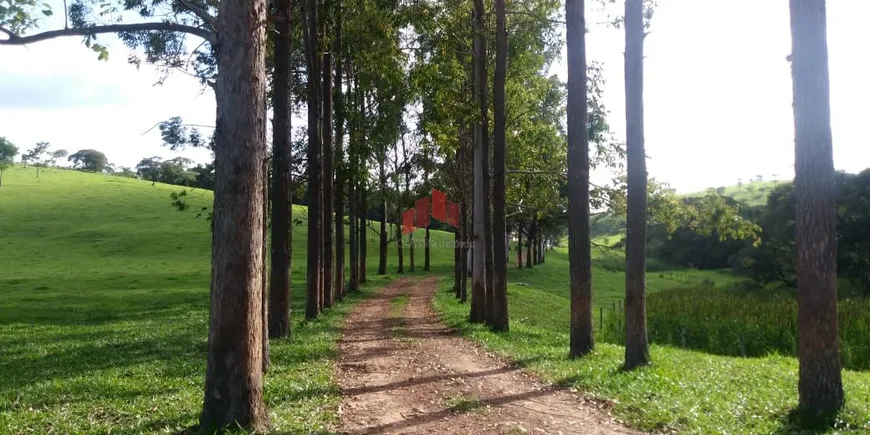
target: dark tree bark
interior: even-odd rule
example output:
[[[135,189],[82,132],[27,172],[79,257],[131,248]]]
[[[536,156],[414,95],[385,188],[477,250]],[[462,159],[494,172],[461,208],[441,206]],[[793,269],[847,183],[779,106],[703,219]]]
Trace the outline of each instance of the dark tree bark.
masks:
[[[647,175],[645,161],[643,95],[643,41],[644,37],[642,0],[625,0],[625,87],[627,139],[626,143],[627,165],[626,267],[625,308],[625,356],[624,369],[629,370],[650,363],[647,328],[646,309],[646,285]]]
[[[454,294],[456,298],[460,298],[461,294],[462,261],[461,248],[462,241],[460,229],[456,229],[454,233]]]
[[[334,281],[333,288],[339,300],[343,299],[346,293],[344,269],[345,252],[344,209],[344,190],[346,171],[343,148],[345,116],[342,76],[343,68],[342,28],[343,24],[343,5],[341,0],[335,0],[335,37],[332,50],[336,57],[334,81],[335,129],[335,158],[337,162],[334,192],[335,259]]]
[[[218,58],[219,75],[215,87],[217,106],[215,160],[216,168],[212,250],[211,293],[207,363],[203,407],[199,425],[209,432],[232,424],[255,430],[266,430],[268,418],[263,396],[263,273],[263,207],[262,188],[267,181],[263,163],[266,157],[266,88],[265,65],[266,39],[265,35],[266,5],[264,0],[243,1],[227,0],[220,3]]]
[[[319,316],[322,303],[321,297],[323,287],[321,281],[323,269],[322,246],[323,236],[321,203],[323,182],[322,175],[322,152],[320,132],[320,113],[319,101],[320,64],[317,53],[319,45],[317,0],[307,0],[306,5],[307,22],[306,37],[306,51],[308,74],[308,134],[309,138],[308,151],[308,229],[307,290],[306,319],[310,320]]]
[[[359,251],[359,281],[360,285],[367,283],[367,247],[368,225],[368,179],[367,150],[366,146],[368,138],[366,131],[366,118],[367,110],[366,99],[364,93],[358,90],[357,94],[358,104],[358,116],[359,120],[358,127],[360,131],[358,143],[359,151],[357,156],[359,166],[358,171],[360,179],[359,180],[359,223],[358,235]]]
[[[540,265],[540,249],[539,236],[536,234],[532,241],[532,259],[533,265]]]
[[[491,319],[491,324],[494,330],[506,332],[509,328],[507,289],[507,251],[505,207],[506,183],[505,179],[506,163],[506,145],[505,88],[507,61],[507,40],[505,0],[495,0],[496,18],[496,60],[494,76],[494,148],[493,153],[492,234],[493,265]]]
[[[518,233],[517,242],[517,267],[522,269],[523,265],[522,258],[522,252],[523,248],[522,241],[522,226],[518,224],[518,228],[517,235]]]
[[[396,231],[397,254],[398,260],[398,264],[397,273],[404,274],[404,263],[403,242],[403,238],[401,234],[401,226],[398,224],[395,225]]]
[[[473,169],[473,205],[472,217],[473,221],[472,252],[473,269],[472,274],[472,296],[469,321],[473,323],[481,323],[486,321],[487,295],[485,260],[486,251],[484,246],[485,240],[484,209],[488,207],[488,196],[485,188],[487,183],[485,176],[484,154],[485,150],[483,124],[479,122],[474,124]],[[480,64],[486,62],[483,54],[482,25],[483,18],[479,17],[483,12],[482,0],[475,0],[472,19],[474,28],[472,74],[472,79],[476,101],[479,105],[481,101],[479,96],[485,86],[485,81],[481,83]],[[485,71],[482,75],[485,80]]]
[[[424,246],[424,271],[430,271],[430,229],[428,224],[425,229]],[[428,169],[424,169],[424,184],[427,188],[430,188],[429,183],[429,176]],[[428,164],[428,150],[424,150],[425,159],[427,160],[427,166]],[[429,212],[427,209],[427,213]]]
[[[413,232],[408,235],[408,240],[409,262],[409,272],[415,272],[414,246]]]
[[[387,207],[386,203],[387,189],[387,180],[385,162],[387,155],[386,147],[385,145],[379,156],[379,180],[380,196],[378,205],[380,214],[379,231],[379,258],[377,274],[382,275],[386,274],[388,247],[387,224]]]
[[[844,400],[838,339],[836,244],[836,192],[830,119],[830,100],[825,1],[790,0],[790,16],[792,45],[793,105],[795,132],[795,169],[796,231],[799,349],[799,403],[802,410],[812,415],[827,418],[831,417],[843,406]]]
[[[397,273],[404,274],[404,256],[403,247],[402,224],[401,220],[402,214],[401,205],[401,201],[396,201],[395,208],[397,223],[395,226],[396,230],[396,239],[398,263]],[[398,143],[394,147],[395,169],[397,174],[399,173],[400,169],[398,149]],[[398,198],[401,194],[400,185],[400,181],[398,177],[395,177],[395,191]]]
[[[273,74],[273,148],[272,152],[273,170],[273,187],[271,265],[269,300],[269,336],[273,338],[287,337],[290,332],[290,286],[292,205],[290,198],[291,120],[292,116],[290,103],[291,65],[291,17],[293,5],[292,0],[277,0],[275,5],[276,11],[274,18],[276,25],[276,33],[274,45],[275,64]]]
[[[409,272],[415,272],[414,249],[413,235],[413,231],[408,234],[409,267]],[[405,174],[405,193],[407,198],[411,199],[410,181],[411,177],[410,170],[406,170],[404,176]],[[405,142],[403,138],[402,142],[403,150],[403,158],[406,163],[406,165],[409,160],[405,146]]]
[[[351,176],[349,188],[349,194],[350,198],[348,208],[350,240],[350,290],[355,292],[360,290],[359,267],[359,233],[358,218],[360,191],[358,156],[359,152],[359,113],[354,111],[351,120],[349,135],[349,163],[351,170]],[[348,67],[348,78],[353,80],[353,93],[348,93],[355,99],[350,103],[353,109],[359,108],[355,103],[359,91],[357,77],[353,74],[349,62]]]
[[[480,114],[480,169],[482,176],[481,208],[482,214],[482,234],[485,289],[484,310],[484,320],[489,325],[493,324],[492,318],[494,301],[493,286],[493,248],[492,211],[490,201],[491,188],[490,165],[489,158],[490,154],[489,143],[489,99],[487,89],[487,49],[485,37],[485,32],[487,27],[484,0],[474,0],[475,16],[475,60],[477,64],[475,71],[476,93]]]
[[[323,173],[322,193],[323,197],[322,207],[323,255],[323,273],[322,284],[323,306],[329,309],[335,302],[335,290],[333,286],[333,266],[334,262],[333,239],[333,227],[332,229],[334,199],[333,194],[334,172],[333,137],[333,104],[332,51],[324,46],[322,58],[322,86],[320,94],[322,105],[322,123],[321,127],[322,137]],[[325,38],[331,24],[331,19],[334,14],[332,0],[324,0],[324,12],[321,15],[321,31]]]
[[[264,159],[262,164],[263,168],[264,178],[262,188],[262,202],[263,206],[262,221],[262,267],[261,271],[262,275],[262,288],[261,292],[262,306],[261,316],[263,337],[262,344],[262,373],[266,374],[270,365],[270,347],[268,333],[269,329],[269,298],[268,243],[269,233],[268,229],[269,203],[269,164],[268,159]]]
[[[532,250],[534,243],[534,224],[531,224],[529,228],[529,232],[527,240],[526,249],[526,268],[532,268],[533,254]]]
[[[359,237],[360,250],[359,257],[359,264],[360,284],[365,284],[367,281],[366,267],[367,257],[367,233],[368,229],[367,222],[367,213],[368,209],[367,198],[366,183],[361,183],[360,193],[361,197],[360,202],[360,218],[359,222],[360,228],[358,233]],[[364,165],[363,163],[363,169],[366,169]]]
[[[430,229],[428,224],[425,230],[424,243],[424,271],[430,271]]]
[[[567,108],[568,157],[569,223],[569,258],[571,301],[570,344],[569,357],[579,357],[592,351],[594,347],[592,312],[592,294],[589,193],[589,149],[587,119],[587,90],[585,26],[585,0],[566,0],[566,34],[568,63]]]
[[[468,266],[469,225],[468,226],[467,207],[466,203],[464,199],[460,205],[460,228],[462,245],[461,248],[461,270],[460,293],[460,302],[464,304],[467,300],[468,274],[469,271]]]

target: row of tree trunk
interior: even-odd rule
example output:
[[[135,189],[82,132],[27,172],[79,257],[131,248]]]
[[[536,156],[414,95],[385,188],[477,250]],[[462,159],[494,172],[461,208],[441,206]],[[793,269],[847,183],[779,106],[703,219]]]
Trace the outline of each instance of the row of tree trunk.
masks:
[[[237,424],[260,429],[268,423],[262,398],[262,376],[268,366],[268,344],[265,339],[265,288],[266,171],[264,137],[264,33],[239,31],[221,37],[236,37],[244,43],[226,44],[219,57],[218,112],[233,119],[218,119],[217,169],[212,294],[208,367],[202,423]],[[795,101],[798,281],[799,303],[800,406],[819,415],[830,415],[842,407],[843,398],[837,337],[834,191],[824,2],[791,0],[792,62]],[[309,187],[308,300],[305,317],[313,318],[342,294],[342,283],[333,280],[332,209],[339,185],[348,189],[351,230],[351,290],[365,282],[366,196],[365,157],[360,149],[360,116],[352,127],[347,178],[333,174],[333,147],[340,147],[341,135],[332,136],[331,97],[342,90],[340,77],[331,87],[332,59],[317,48],[327,24],[319,20],[317,0],[306,1],[306,36],[309,108]],[[473,198],[470,218],[463,203],[462,224],[455,239],[473,242],[473,271],[470,321],[486,323],[496,330],[507,330],[506,268],[504,227],[504,62],[505,58],[504,3],[496,0],[496,69],[494,85],[495,133],[492,176],[490,181],[484,0],[475,0],[473,83],[481,114],[473,129]],[[566,0],[569,81],[568,108],[569,255],[571,291],[570,357],[580,357],[593,349],[588,143],[584,0]],[[629,175],[626,283],[626,369],[649,362],[645,315],[645,250],[646,178],[643,141],[642,77],[643,7],[641,0],[626,0],[626,101],[628,170]],[[222,1],[220,18],[228,22],[221,28],[262,29],[263,9],[243,2]],[[289,198],[285,201],[282,156],[276,153],[273,195],[286,205],[286,212],[273,209],[274,216],[289,223]],[[465,299],[466,249],[455,250],[458,296]],[[289,281],[273,262],[271,291],[289,291]],[[289,230],[272,241],[289,270]],[[365,113],[365,100],[359,92],[348,92],[359,113]],[[289,330],[289,320],[269,317],[268,327]],[[236,83],[259,83],[263,92],[241,92]],[[226,115],[223,107],[250,107],[263,109]],[[279,296],[270,296],[270,310],[283,309]],[[278,122],[282,136],[289,128],[289,115],[286,127]],[[358,87],[348,62],[348,78]],[[232,176],[244,173],[246,184]],[[289,141],[274,141],[284,148]]]
[[[798,280],[799,376],[799,411],[831,423],[844,402],[838,341],[835,186],[830,115],[830,97],[826,32],[826,9],[824,0],[789,0],[790,9],[795,137],[796,240]],[[645,33],[644,17],[649,15],[642,0],[625,0],[625,66],[627,186],[626,283],[625,313],[626,325],[625,369],[631,369],[650,363],[645,304],[647,189],[643,124],[643,44]],[[571,323],[570,356],[579,357],[593,350],[591,290],[591,258],[589,234],[589,153],[587,125],[585,22],[585,0],[566,0],[566,24],[568,63],[568,158],[569,208],[569,255],[571,282]]]
[[[472,287],[469,320],[474,323],[485,323],[494,330],[506,332],[509,328],[509,319],[507,295],[507,275],[505,203],[506,141],[505,122],[505,91],[507,44],[504,0],[495,0],[496,16],[496,59],[493,86],[494,141],[493,164],[490,169],[489,108],[486,42],[485,38],[486,16],[484,0],[475,0],[473,11],[473,36],[472,83],[479,111],[479,116],[473,127],[473,147],[472,160],[473,188],[471,213]],[[460,283],[457,288],[461,299],[464,293],[464,284]]]

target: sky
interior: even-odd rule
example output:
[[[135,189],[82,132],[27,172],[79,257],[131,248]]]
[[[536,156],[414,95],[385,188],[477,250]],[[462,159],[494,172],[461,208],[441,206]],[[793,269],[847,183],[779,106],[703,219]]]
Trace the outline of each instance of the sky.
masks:
[[[757,177],[787,179],[793,177],[793,135],[790,68],[786,58],[790,51],[788,2],[784,0],[659,0],[649,36],[645,39],[645,136],[650,176],[686,193]],[[19,47],[0,46],[0,133],[24,150],[43,140],[71,152],[90,147],[104,152],[115,165],[133,167],[141,158],[155,155],[167,158],[182,155],[204,163],[210,159],[207,150],[172,151],[162,145],[157,128],[145,133],[158,122],[177,115],[192,124],[214,125],[214,94],[191,77],[175,73],[158,87],[159,72],[145,64],[139,69],[127,63],[129,51],[113,37],[102,35],[98,41],[110,47],[110,60],[103,62],[77,38],[60,39]],[[870,31],[861,23],[870,13],[870,0],[828,0],[828,36],[835,167],[852,172],[870,167],[870,137],[860,129],[870,114],[870,80],[862,79],[870,74]],[[603,63],[606,80],[604,102],[610,113],[609,122],[616,135],[624,138],[623,33],[604,25],[606,14],[589,7],[588,58]],[[59,14],[42,24],[45,29],[62,28],[62,19]],[[564,62],[552,69],[565,80]],[[51,2],[56,12],[62,9],[62,2]],[[592,177],[606,178],[608,174],[599,172]]]

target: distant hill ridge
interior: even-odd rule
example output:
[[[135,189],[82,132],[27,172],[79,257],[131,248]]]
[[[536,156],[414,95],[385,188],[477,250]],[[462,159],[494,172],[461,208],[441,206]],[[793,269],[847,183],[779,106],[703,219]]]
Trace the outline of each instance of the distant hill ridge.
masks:
[[[769,194],[777,185],[790,184],[792,180],[770,180],[768,181],[750,181],[729,186],[712,187],[707,189],[712,189],[721,195],[729,197],[748,206],[762,206],[766,204]],[[592,238],[610,236],[621,233],[625,230],[625,217],[614,215],[608,212],[602,212],[592,215],[591,234]],[[681,197],[690,198],[705,196],[708,190],[704,191],[680,194]]]

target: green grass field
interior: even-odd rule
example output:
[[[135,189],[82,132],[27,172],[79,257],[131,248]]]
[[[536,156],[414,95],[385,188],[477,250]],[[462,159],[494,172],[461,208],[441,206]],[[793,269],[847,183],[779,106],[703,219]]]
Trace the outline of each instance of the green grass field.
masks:
[[[800,432],[787,417],[797,402],[797,361],[793,358],[773,355],[759,358],[745,358],[720,356],[668,346],[652,345],[653,365],[631,373],[621,372],[624,349],[615,343],[599,342],[593,356],[573,361],[567,359],[569,335],[570,303],[568,290],[567,253],[563,248],[548,252],[545,264],[529,269],[510,268],[508,289],[511,329],[508,334],[497,334],[477,325],[467,324],[468,307],[457,303],[450,292],[452,281],[442,283],[443,290],[436,296],[435,305],[448,324],[474,340],[530,369],[548,381],[613,402],[615,415],[634,427],[649,430],[712,434],[730,433],[781,434]],[[593,296],[596,330],[603,314],[605,322],[611,310],[618,309],[624,294],[624,274],[619,267],[620,256],[593,251]],[[835,431],[870,432],[870,372],[845,371],[844,378],[848,404]],[[725,287],[736,280],[723,271],[665,270],[666,265],[651,263],[647,281],[649,292],[667,289],[692,289],[700,282],[712,282]]]
[[[195,218],[196,211],[179,212],[170,206],[169,194],[181,188],[124,178],[54,169],[43,170],[37,181],[35,169],[17,167],[5,173],[0,193],[0,288],[4,297],[0,301],[0,433],[173,433],[196,424],[201,406],[205,370],[210,266],[210,237],[207,221]],[[292,287],[293,318],[292,339],[272,341],[272,367],[266,378],[265,393],[273,426],[278,433],[322,431],[335,421],[339,398],[330,358],[335,355],[341,317],[360,296],[352,297],[315,322],[303,322],[306,233],[304,224],[294,229]],[[390,245],[388,276],[376,276],[377,251],[376,233],[369,232],[368,283],[365,293],[395,277],[395,249]],[[433,272],[445,273],[451,266],[452,250],[433,249]],[[193,211],[211,203],[210,191],[196,191],[189,200]],[[433,231],[433,240],[452,240],[452,236]],[[422,248],[416,255],[418,270],[422,270]],[[293,214],[304,217],[304,208],[297,207]]]
[[[17,167],[5,174],[0,193],[0,290],[0,423],[0,433],[176,433],[196,424],[202,400],[207,333],[210,239],[208,224],[193,211],[179,212],[170,207],[169,193],[181,188],[116,177],[49,169],[36,181],[35,170]],[[614,413],[632,426],[642,429],[696,433],[794,433],[788,414],[797,402],[797,362],[790,357],[737,358],[657,345],[652,346],[653,365],[632,373],[619,372],[623,349],[615,343],[601,342],[593,356],[572,362],[567,359],[569,306],[567,256],[564,250],[548,251],[545,264],[528,269],[517,270],[515,252],[511,253],[509,296],[512,332],[498,335],[465,323],[469,306],[457,303],[450,292],[453,250],[442,248],[452,242],[452,234],[433,232],[432,273],[446,275],[434,304],[448,323],[465,335],[526,366],[547,380],[614,402]],[[341,320],[353,303],[396,276],[395,245],[390,246],[388,276],[376,277],[376,232],[369,232],[368,273],[370,282],[366,289],[314,322],[303,322],[306,233],[304,224],[294,229],[292,339],[272,341],[272,367],[266,377],[265,394],[276,433],[327,432],[336,422],[340,395],[332,376]],[[595,327],[620,305],[625,285],[620,252],[594,250]],[[727,286],[738,280],[726,272],[679,269],[650,261],[649,291],[696,288],[699,284]],[[870,372],[844,372],[848,405],[838,424],[839,431],[870,432]],[[192,211],[211,203],[211,192],[197,190],[189,199]],[[422,273],[422,248],[416,254],[418,274]],[[294,214],[304,219],[304,208],[296,207]],[[395,309],[400,310],[405,300],[395,300]]]

